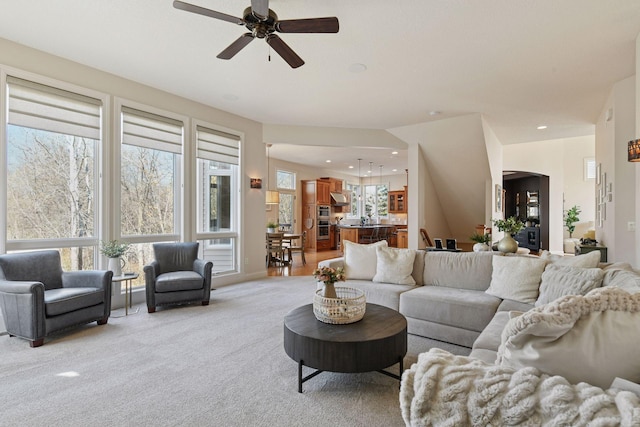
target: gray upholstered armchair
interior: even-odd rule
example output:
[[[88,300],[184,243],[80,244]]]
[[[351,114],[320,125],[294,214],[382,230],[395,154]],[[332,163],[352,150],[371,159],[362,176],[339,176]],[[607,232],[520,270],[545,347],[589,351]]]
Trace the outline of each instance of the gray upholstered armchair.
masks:
[[[107,323],[111,309],[111,271],[84,271],[62,272],[60,253],[54,250],[40,251],[0,255],[0,307],[9,336],[16,336],[29,340],[31,347],[42,346],[45,337],[57,331],[96,321],[100,325]]]
[[[208,305],[210,297],[212,263],[197,258],[199,243],[159,243],[153,245],[155,260],[144,267],[146,291],[146,300],[149,314],[155,312],[156,306],[201,301],[203,305]]]

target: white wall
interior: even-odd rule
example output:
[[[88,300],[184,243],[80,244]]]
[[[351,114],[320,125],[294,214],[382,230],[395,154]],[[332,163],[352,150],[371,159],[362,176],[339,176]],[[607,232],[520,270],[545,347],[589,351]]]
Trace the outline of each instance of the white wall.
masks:
[[[601,164],[602,171],[606,174],[607,182],[612,184],[613,188],[612,202],[606,202],[606,219],[602,227],[596,227],[596,239],[602,244],[608,247],[609,261],[636,263],[636,239],[635,232],[628,230],[627,223],[637,221],[636,200],[637,189],[636,182],[636,165],[627,161],[627,142],[636,136],[636,76],[618,82],[614,85],[598,119],[596,126],[596,161]]]
[[[595,148],[594,137],[589,136],[507,145],[503,148],[503,164],[504,170],[522,171],[541,174],[549,176],[549,251],[560,253],[564,251],[564,235],[563,210],[569,208],[575,204],[580,206],[583,212],[580,216],[581,224],[588,228],[589,224],[594,221],[594,181],[583,181],[583,164],[585,157],[593,157]],[[567,202],[563,205],[563,194]],[[573,237],[583,237],[577,233]]]
[[[430,237],[455,238],[459,241],[469,241],[469,237],[475,230],[475,226],[485,222],[487,205],[486,182],[492,180],[484,134],[482,119],[478,113],[392,129],[388,131],[409,144],[409,172],[410,176],[409,195],[409,243],[411,247],[413,237],[417,244],[419,223],[424,223]],[[423,210],[413,212],[412,200],[424,200]],[[419,149],[411,150],[416,145]],[[413,216],[416,222],[412,225]]]

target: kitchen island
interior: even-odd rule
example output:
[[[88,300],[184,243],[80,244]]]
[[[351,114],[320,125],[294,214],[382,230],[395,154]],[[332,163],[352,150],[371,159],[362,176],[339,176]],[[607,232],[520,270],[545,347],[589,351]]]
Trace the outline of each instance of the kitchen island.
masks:
[[[357,243],[373,243],[379,240],[383,240],[385,239],[389,241],[389,246],[395,246],[395,237],[396,225],[390,224],[376,224],[372,225],[338,225],[340,232],[340,241],[343,242],[348,240],[349,241]]]

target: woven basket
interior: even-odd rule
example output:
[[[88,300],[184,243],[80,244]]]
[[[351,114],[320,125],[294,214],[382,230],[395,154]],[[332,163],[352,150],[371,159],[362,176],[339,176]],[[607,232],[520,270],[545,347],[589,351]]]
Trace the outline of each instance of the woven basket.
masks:
[[[322,296],[322,289],[316,291],[313,302],[313,309],[315,317],[322,322],[332,324],[347,324],[356,322],[362,319],[365,313],[366,303],[364,292],[359,289],[347,287],[335,287],[338,298],[326,298]]]

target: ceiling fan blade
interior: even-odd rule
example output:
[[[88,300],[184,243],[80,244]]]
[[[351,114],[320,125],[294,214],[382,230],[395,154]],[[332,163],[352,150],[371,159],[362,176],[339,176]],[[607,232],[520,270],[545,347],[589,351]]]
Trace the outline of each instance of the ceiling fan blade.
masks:
[[[293,68],[297,68],[303,65],[305,63],[278,35],[274,34],[269,34],[266,38],[267,43]]]
[[[264,20],[269,17],[269,0],[251,0],[251,8],[254,15],[259,19]]]
[[[238,53],[242,49],[246,46],[252,41],[253,41],[254,37],[251,33],[245,33],[235,41],[219,54],[218,53],[217,58],[222,59],[226,59],[226,60],[230,59]]]
[[[240,25],[244,25],[243,19],[205,8],[187,3],[178,0],[174,0],[173,4],[174,8],[218,19],[234,23]]]
[[[277,22],[276,27],[276,31],[283,33],[337,33],[339,30],[339,22],[337,17],[327,17],[323,18],[298,19],[290,20],[282,20]]]

